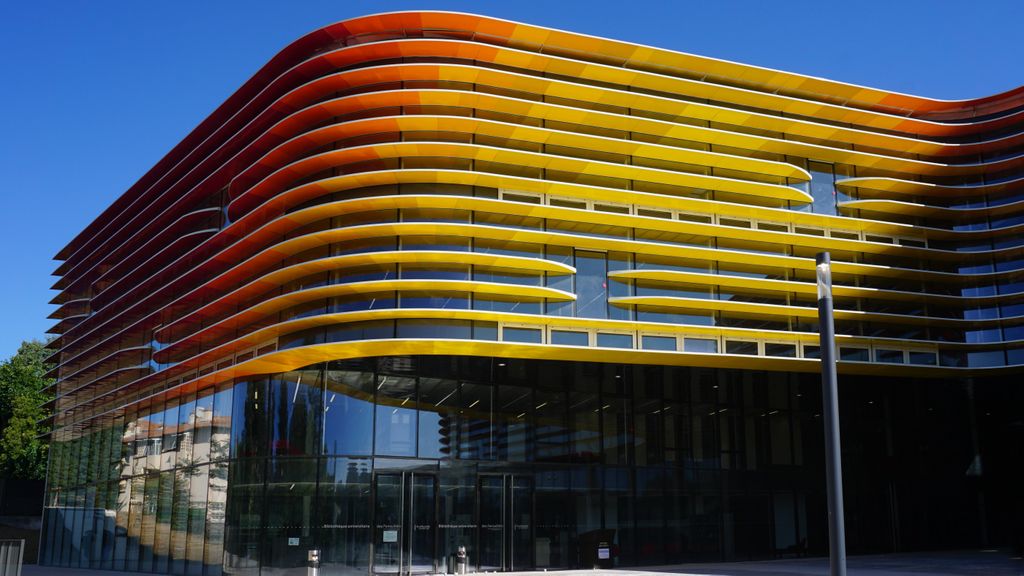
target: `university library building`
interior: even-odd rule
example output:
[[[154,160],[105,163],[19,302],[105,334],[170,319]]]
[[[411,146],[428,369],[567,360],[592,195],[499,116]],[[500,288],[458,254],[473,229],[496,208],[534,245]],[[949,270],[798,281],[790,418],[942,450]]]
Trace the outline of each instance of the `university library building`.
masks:
[[[315,552],[323,575],[412,574],[631,566],[827,555],[825,460],[814,257],[823,250],[832,254],[848,550],[860,553],[1008,546],[1021,531],[1024,427],[1024,88],[966,101],[926,98],[475,15],[441,12],[401,12],[355,18],[318,29],[284,48],[56,255],[51,449],[40,559],[43,565],[184,575],[302,575]]]

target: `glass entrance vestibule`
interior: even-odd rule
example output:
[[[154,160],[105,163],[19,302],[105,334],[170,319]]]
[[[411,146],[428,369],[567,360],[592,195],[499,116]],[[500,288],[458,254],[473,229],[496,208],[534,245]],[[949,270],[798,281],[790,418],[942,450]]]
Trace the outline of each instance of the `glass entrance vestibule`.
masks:
[[[480,474],[473,485],[450,473],[425,471],[423,467],[412,470],[384,470],[373,473],[372,494],[372,557],[370,572],[377,574],[422,574],[455,572],[458,561],[456,557],[460,547],[465,550],[467,568],[472,571],[496,571],[529,570],[534,568],[535,542],[533,538],[533,476],[506,474]]]

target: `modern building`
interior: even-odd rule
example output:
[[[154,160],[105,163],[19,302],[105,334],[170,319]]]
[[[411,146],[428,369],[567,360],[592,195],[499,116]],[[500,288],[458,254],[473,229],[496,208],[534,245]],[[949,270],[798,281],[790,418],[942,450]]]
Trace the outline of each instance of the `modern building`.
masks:
[[[827,544],[814,256],[825,249],[833,256],[849,548],[854,553],[1007,545],[1020,527],[1024,341],[1024,89],[972,100],[947,102],[479,16],[444,12],[403,12],[357,18],[324,27],[288,45],[57,255],[53,439],[41,560],[46,565],[194,575],[304,573],[309,549],[322,551],[322,574],[449,572],[462,545],[471,570],[548,569],[825,554]]]

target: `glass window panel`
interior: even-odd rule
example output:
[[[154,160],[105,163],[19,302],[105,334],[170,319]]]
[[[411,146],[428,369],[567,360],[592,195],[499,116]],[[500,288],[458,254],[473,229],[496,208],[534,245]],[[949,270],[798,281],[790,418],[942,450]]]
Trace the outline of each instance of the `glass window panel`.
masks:
[[[503,330],[503,340],[513,342],[536,343],[542,343],[543,334],[540,329],[505,327]]]
[[[580,317],[601,318],[608,318],[608,307],[607,303],[608,289],[606,255],[602,253],[580,251],[576,251],[576,288],[577,292],[576,311],[576,316]]]
[[[726,340],[726,354],[758,355],[758,352],[756,342]]]
[[[765,343],[765,356],[786,357],[796,357],[796,344],[772,343]]]
[[[232,384],[227,383],[218,385],[214,398],[213,415],[210,427],[210,456],[212,460],[220,460],[227,459],[230,454],[230,445],[232,425],[232,415],[233,405],[232,398],[234,389]]]
[[[139,541],[139,559],[138,566],[141,571],[152,571],[154,567],[154,552],[156,547],[157,515],[160,494],[159,489],[160,478],[158,473],[151,473],[144,477],[144,486],[140,493],[142,499],[140,503],[141,523],[141,531]]]
[[[570,453],[570,432],[567,426],[567,401],[564,390],[550,389],[539,387],[535,390],[534,406],[535,428],[535,457],[537,461],[564,462]],[[551,386],[558,384],[557,374],[549,373],[541,373],[542,383]]]
[[[156,518],[156,527],[154,551],[154,572],[168,572],[170,556],[170,539],[172,518],[175,475],[174,471],[164,471],[159,474],[159,483],[158,504]]]
[[[866,362],[870,360],[869,354],[869,350],[864,348],[858,348],[840,347],[840,360],[847,361],[859,361]]]
[[[307,550],[315,547],[314,530],[315,501],[318,465],[316,458],[290,458],[286,459],[272,459],[268,461],[266,493],[264,498],[266,507],[264,524],[261,575],[285,576],[306,569]]]
[[[391,456],[416,456],[417,414],[415,408],[415,379],[393,376],[378,376],[375,430],[375,454]]]
[[[400,319],[397,323],[397,338],[456,339],[471,339],[471,325],[470,321],[446,320],[434,320]]]
[[[573,293],[574,275],[569,274],[549,273],[547,276],[547,286],[553,288],[566,292]],[[571,248],[555,246],[549,246],[547,249],[547,258],[553,261],[568,265],[572,265],[573,256]],[[555,302],[549,301],[546,305],[546,314],[554,316],[572,316],[574,302]]]
[[[373,408],[374,378],[373,373],[341,370],[332,363],[328,365],[325,378],[324,421],[324,454],[371,455],[373,436]]]
[[[191,461],[198,464],[209,462],[211,449],[211,438],[213,431],[214,407],[215,399],[215,388],[209,387],[199,392],[194,407],[193,423],[191,433]]]
[[[269,443],[267,425],[267,378],[259,378],[252,380],[244,380],[236,382],[233,393],[233,411],[231,421],[231,442],[230,453],[233,458],[237,458],[266,455]]]
[[[190,501],[190,487],[191,477],[195,472],[196,468],[180,468],[171,473],[172,483],[172,498],[171,513],[169,521],[170,527],[170,563],[169,567],[172,574],[184,574],[186,565],[188,537]],[[205,495],[205,482],[202,489]]]
[[[264,480],[264,460],[240,460],[231,464],[228,500],[230,506],[226,511],[224,526],[223,563],[226,572],[232,575],[259,576],[260,558],[260,534],[263,523],[262,513],[264,506],[263,496]],[[213,481],[211,477],[211,505],[213,500]]]
[[[633,336],[629,334],[597,333],[597,346],[601,347],[618,348],[633,348]]]
[[[461,389],[458,406],[459,436],[459,448],[458,455],[459,459],[484,460],[494,459],[495,454],[493,421],[494,415],[492,394],[493,390],[491,386],[479,384],[463,383]]]
[[[600,415],[601,407],[597,393],[592,391],[570,392],[568,410],[571,422],[572,461],[582,463],[599,463],[601,456],[601,442]]]
[[[931,352],[909,351],[909,363],[919,365],[935,365],[937,362],[935,352]]]
[[[589,346],[589,334],[585,332],[568,331],[560,330],[551,330],[551,344],[558,345],[581,346]]]
[[[298,456],[319,454],[321,442],[320,420],[322,397],[321,379],[322,371],[318,369],[297,370],[269,379],[270,404],[270,431],[271,439],[270,454],[276,456]]]
[[[494,432],[496,439],[497,459],[505,461],[519,462],[532,460],[531,417],[533,396],[531,387],[502,384],[496,389]]]
[[[224,545],[225,539],[225,524],[227,513],[227,493],[229,464],[225,461],[221,461],[210,464],[209,481],[209,487],[207,495],[206,522],[206,536],[203,557],[206,576],[219,576],[225,563]]]
[[[684,351],[688,352],[703,353],[718,353],[718,341],[713,339],[689,338],[684,338]]]
[[[456,380],[436,378],[420,378],[418,393],[418,457],[423,458],[449,458],[453,456],[455,444],[455,408],[458,403],[458,384]]]
[[[904,363],[904,356],[902,350],[876,349],[875,352],[875,362],[894,363]]]
[[[333,326],[326,329],[325,342],[334,342],[391,338],[394,336],[394,327],[392,321],[369,321],[349,323]],[[391,300],[389,306],[376,306],[378,307],[390,307],[395,302]]]
[[[473,322],[473,339],[477,340],[498,341],[498,324],[495,322]]]
[[[632,285],[631,281],[625,281],[606,278],[605,283],[608,288],[608,298],[627,297],[632,295]],[[628,270],[633,268],[630,254],[615,252],[610,252],[607,261],[608,272]],[[609,305],[608,310],[609,318],[619,320],[630,320],[631,316],[632,308],[619,306]]]
[[[190,576],[202,576],[203,574],[208,491],[210,466],[202,465],[188,471],[188,490],[186,496],[185,512],[186,546],[186,573]]]
[[[370,461],[346,458],[326,458],[323,462],[318,492],[319,542],[321,549],[321,569],[328,574],[365,573],[369,572],[369,551],[371,538],[370,525]]]
[[[672,351],[676,350],[676,338],[665,336],[652,336],[644,335],[642,338],[642,348],[648,350],[653,350]]]

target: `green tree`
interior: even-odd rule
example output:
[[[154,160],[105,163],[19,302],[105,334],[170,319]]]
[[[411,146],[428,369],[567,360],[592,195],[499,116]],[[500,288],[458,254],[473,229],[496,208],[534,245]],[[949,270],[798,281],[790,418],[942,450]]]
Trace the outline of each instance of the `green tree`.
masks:
[[[40,406],[49,398],[45,390],[53,381],[44,375],[50,367],[44,362],[50,352],[41,341],[33,340],[22,343],[15,355],[0,364],[0,476],[9,478],[40,479],[45,478],[47,445],[39,436],[45,430],[37,424],[47,414]]]

